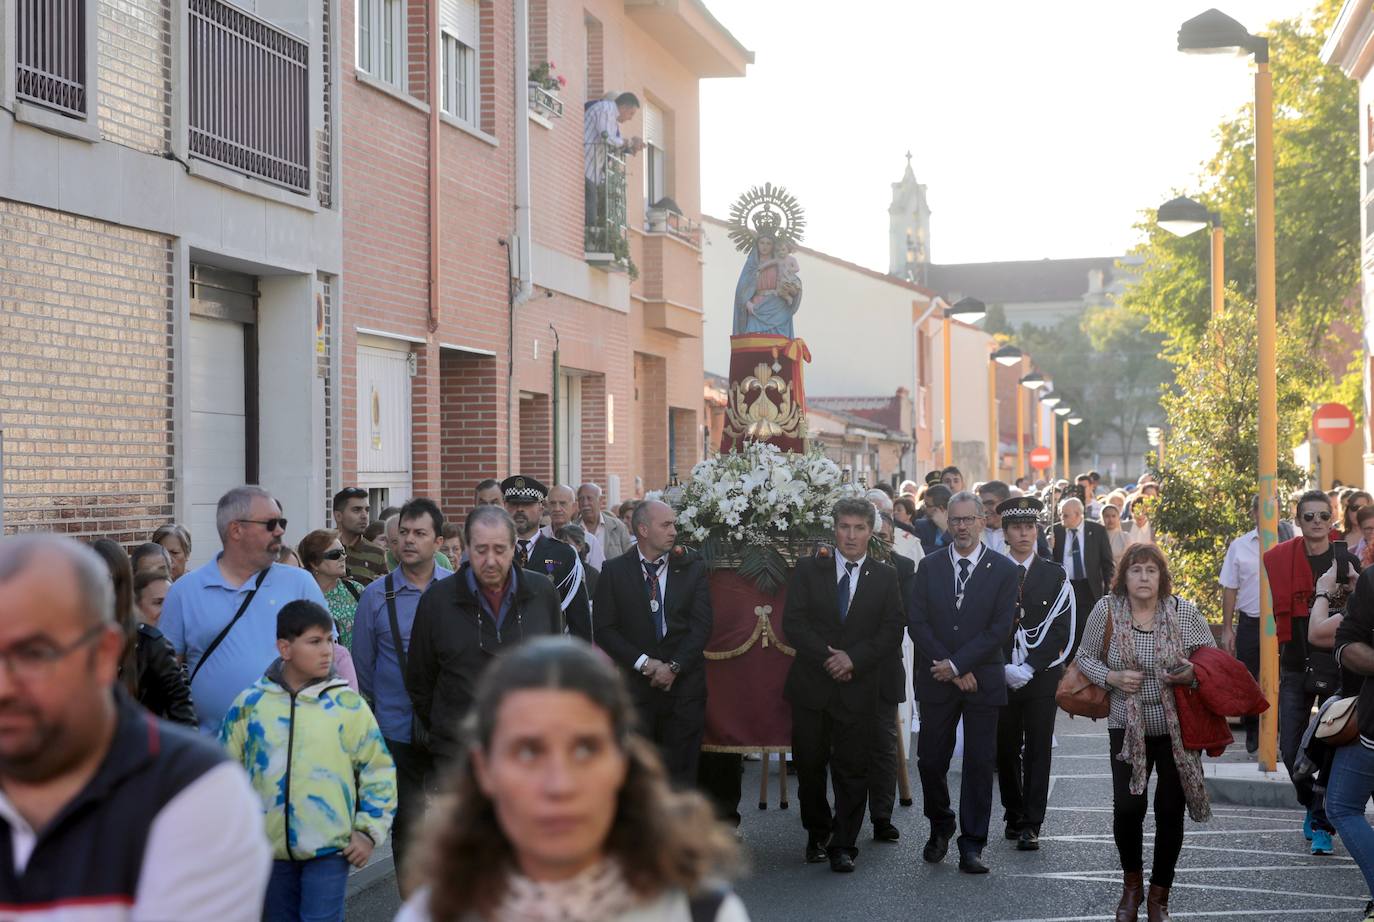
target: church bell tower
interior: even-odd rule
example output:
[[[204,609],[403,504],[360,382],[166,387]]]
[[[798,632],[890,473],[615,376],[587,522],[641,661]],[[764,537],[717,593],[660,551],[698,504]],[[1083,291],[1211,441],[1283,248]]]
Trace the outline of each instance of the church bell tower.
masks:
[[[890,228],[890,247],[889,274],[922,285],[926,284],[927,268],[930,263],[930,233],[929,226],[930,212],[926,195],[926,186],[917,182],[911,165],[912,155],[908,151],[906,168],[901,181],[892,184],[892,200],[889,208]]]

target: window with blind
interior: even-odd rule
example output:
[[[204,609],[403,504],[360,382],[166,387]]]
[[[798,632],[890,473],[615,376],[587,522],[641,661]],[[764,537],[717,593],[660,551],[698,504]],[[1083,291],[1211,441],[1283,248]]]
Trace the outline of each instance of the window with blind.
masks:
[[[479,94],[478,65],[480,42],[478,6],[476,0],[440,0],[440,23],[442,32],[441,67],[442,94],[441,103],[442,111],[463,123],[477,127],[479,122]]]
[[[405,0],[357,0],[357,65],[358,69],[401,90],[406,90],[406,11]]]
[[[646,146],[643,154],[644,204],[647,213],[649,208],[668,194],[666,171],[667,167],[667,148],[665,116],[660,108],[646,100],[642,108],[643,137]]]

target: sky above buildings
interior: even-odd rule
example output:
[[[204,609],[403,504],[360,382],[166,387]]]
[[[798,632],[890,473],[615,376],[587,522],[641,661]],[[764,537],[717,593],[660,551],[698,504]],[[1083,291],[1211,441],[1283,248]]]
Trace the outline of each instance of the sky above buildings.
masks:
[[[739,192],[769,180],[796,193],[808,213],[807,245],[886,272],[891,183],[900,179],[910,149],[917,180],[927,185],[932,214],[931,257],[938,263],[1122,254],[1137,241],[1139,212],[1195,186],[1200,165],[1215,149],[1214,131],[1221,119],[1236,112],[1253,94],[1253,64],[1235,57],[1183,55],[1175,50],[1178,25],[1209,7],[1209,0],[1054,0],[1033,4],[1020,0],[853,0],[839,4],[817,0],[705,0],[715,16],[757,55],[746,79],[702,81],[702,206],[707,213],[723,217]],[[1221,7],[1256,32],[1273,20],[1307,13],[1312,0],[1232,0]]]

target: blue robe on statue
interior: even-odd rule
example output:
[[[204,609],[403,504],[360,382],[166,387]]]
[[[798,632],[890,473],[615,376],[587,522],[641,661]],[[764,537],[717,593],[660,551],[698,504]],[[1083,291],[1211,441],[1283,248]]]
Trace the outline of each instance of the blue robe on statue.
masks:
[[[793,318],[799,307],[801,296],[800,291],[790,301],[775,290],[767,291],[762,299],[753,305],[753,314],[749,309],[749,303],[758,293],[760,256],[756,245],[751,251],[741,272],[735,293],[733,335],[752,333],[763,333],[786,336],[789,340],[795,338]],[[770,269],[764,274],[776,279],[778,275],[777,269]]]

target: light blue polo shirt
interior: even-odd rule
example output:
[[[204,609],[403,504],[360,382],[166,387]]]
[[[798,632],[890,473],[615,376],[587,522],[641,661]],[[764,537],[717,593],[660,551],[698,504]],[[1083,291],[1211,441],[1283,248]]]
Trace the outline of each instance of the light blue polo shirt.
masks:
[[[278,611],[289,602],[303,598],[329,609],[315,578],[303,569],[274,563],[246,611],[196,676],[191,690],[202,733],[215,734],[235,696],[259,679],[277,656],[276,631]],[[258,578],[255,572],[240,586],[230,586],[219,568],[219,556],[179,579],[170,587],[158,628],[185,659],[187,675],[194,671],[206,649],[232,618]]]

